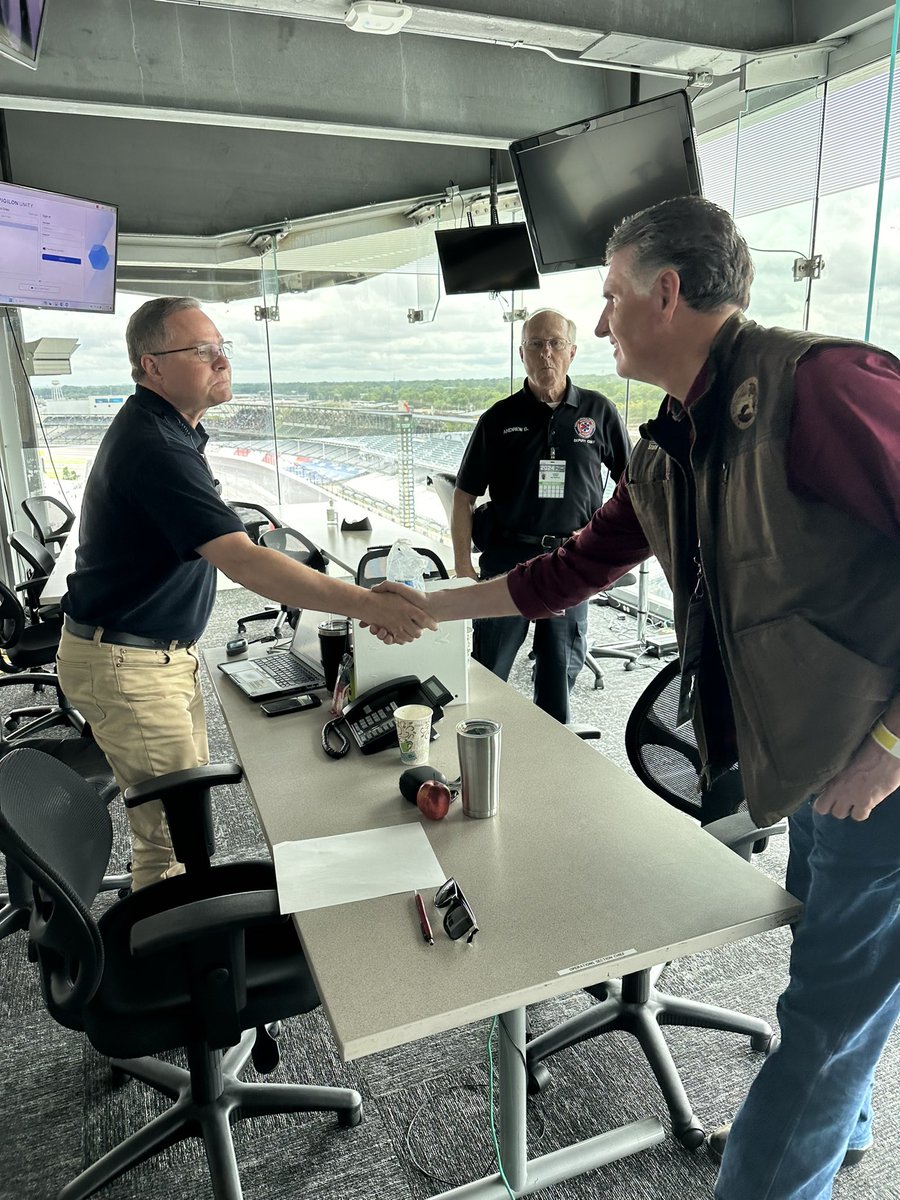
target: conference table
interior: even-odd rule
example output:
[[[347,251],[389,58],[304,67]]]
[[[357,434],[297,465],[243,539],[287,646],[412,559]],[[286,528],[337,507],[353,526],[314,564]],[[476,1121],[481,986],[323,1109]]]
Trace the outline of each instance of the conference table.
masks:
[[[371,547],[391,544],[399,538],[407,538],[414,546],[432,549],[450,571],[452,564],[452,552],[447,545],[416,531],[411,531],[383,516],[340,502],[338,507],[339,521],[337,525],[329,525],[327,518],[328,503],[312,502],[299,504],[272,505],[273,509],[282,521],[305,535],[337,566],[351,575],[355,575],[360,558]],[[76,549],[78,544],[78,515],[42,593],[42,603],[58,604],[66,592],[66,577],[74,570]],[[343,531],[340,526],[341,519],[356,522],[369,518],[371,530]]]
[[[268,846],[420,821],[443,872],[457,880],[478,919],[479,932],[472,945],[448,940],[432,907],[435,945],[423,942],[410,892],[295,913],[295,919],[339,1052],[345,1062],[487,1018],[499,1018],[499,1147],[506,1177],[515,1195],[526,1195],[663,1140],[663,1127],[653,1116],[529,1160],[526,1135],[525,1006],[787,923],[799,914],[799,902],[481,666],[471,664],[469,703],[447,707],[429,761],[452,779],[458,774],[455,725],[466,717],[489,717],[502,723],[501,791],[498,816],[485,820],[468,819],[455,802],[443,821],[429,821],[399,795],[400,753],[394,748],[365,758],[354,749],[339,762],[325,757],[319,741],[327,707],[269,720],[215,668],[226,656],[222,648],[204,654]],[[509,1195],[498,1173],[442,1194],[440,1198],[498,1200]],[[434,888],[422,892],[430,908]]]
[[[391,545],[400,538],[405,538],[415,546],[432,550],[450,571],[452,567],[452,551],[450,546],[417,531],[412,531],[382,515],[339,500],[336,504],[338,523],[330,526],[327,519],[328,504],[319,502],[277,505],[273,509],[284,523],[295,528],[306,536],[335,564],[354,576],[362,554],[373,547]],[[371,530],[343,530],[340,525],[344,520],[353,523],[369,520]]]

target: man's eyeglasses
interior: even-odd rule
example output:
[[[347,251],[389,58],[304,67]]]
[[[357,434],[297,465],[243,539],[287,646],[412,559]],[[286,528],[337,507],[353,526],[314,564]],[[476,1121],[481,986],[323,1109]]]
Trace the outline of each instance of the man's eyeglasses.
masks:
[[[214,363],[221,355],[230,360],[233,355],[233,343],[229,341],[224,341],[220,343],[204,342],[195,345],[158,352],[148,352],[153,356],[158,357],[181,352],[195,351],[198,358],[205,363]]]
[[[467,944],[471,944],[478,930],[477,921],[471,908],[454,878],[450,878],[437,889],[433,901],[436,908],[448,908],[443,919],[443,927],[449,938],[456,941],[466,935]]]
[[[553,351],[558,352],[572,344],[570,340],[558,337],[545,339],[533,338],[525,339],[522,343],[523,348],[533,351],[542,351],[545,345]]]

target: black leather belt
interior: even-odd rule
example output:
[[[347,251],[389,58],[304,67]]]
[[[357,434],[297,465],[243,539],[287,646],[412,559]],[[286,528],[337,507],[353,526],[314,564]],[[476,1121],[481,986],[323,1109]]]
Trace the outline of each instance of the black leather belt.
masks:
[[[66,614],[64,622],[66,630],[77,638],[93,641],[99,629],[101,643],[157,650],[172,650],[185,649],[193,645],[195,640],[169,640],[148,638],[123,632],[110,631],[102,627],[79,623]]]
[[[500,534],[507,540],[524,544],[538,546],[548,550],[554,550],[570,539],[571,534],[555,535],[551,534],[539,535],[527,535],[513,530],[503,529]]]

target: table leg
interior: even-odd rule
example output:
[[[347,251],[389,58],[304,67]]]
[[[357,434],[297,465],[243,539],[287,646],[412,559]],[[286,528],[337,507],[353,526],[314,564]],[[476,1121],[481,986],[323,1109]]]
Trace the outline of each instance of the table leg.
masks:
[[[528,1161],[526,1115],[527,1081],[525,1066],[525,1008],[500,1014],[499,1077],[500,1111],[499,1146],[505,1175],[515,1196],[526,1196],[564,1180],[661,1142],[665,1136],[663,1128],[657,1118],[650,1118],[621,1127]],[[431,1200],[508,1200],[508,1193],[499,1173],[438,1194]]]

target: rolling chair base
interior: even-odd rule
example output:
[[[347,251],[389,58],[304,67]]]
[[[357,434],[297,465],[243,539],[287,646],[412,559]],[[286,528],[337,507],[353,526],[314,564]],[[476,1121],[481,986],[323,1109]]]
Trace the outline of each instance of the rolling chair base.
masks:
[[[140,1080],[173,1099],[175,1104],[115,1147],[61,1190],[57,1200],[84,1200],[125,1172],[164,1149],[190,1136],[203,1138],[215,1200],[242,1200],[242,1189],[231,1133],[231,1121],[260,1115],[312,1111],[336,1111],[340,1125],[351,1128],[362,1121],[362,1098],[354,1089],[302,1085],[242,1082],[238,1076],[252,1054],[258,1030],[246,1030],[239,1044],[226,1051],[214,1051],[203,1045],[188,1047],[189,1071],[152,1057],[109,1060],[114,1071]]]
[[[637,1038],[655,1076],[668,1106],[674,1135],[688,1149],[697,1149],[704,1143],[705,1129],[695,1115],[660,1027],[665,1024],[714,1029],[748,1035],[753,1050],[768,1054],[776,1047],[778,1040],[770,1025],[762,1020],[730,1010],[657,991],[654,984],[662,970],[662,966],[634,973],[586,990],[599,999],[600,1003],[573,1017],[528,1043],[526,1050],[529,1093],[542,1092],[552,1075],[542,1061],[560,1050],[613,1030],[626,1031]]]

